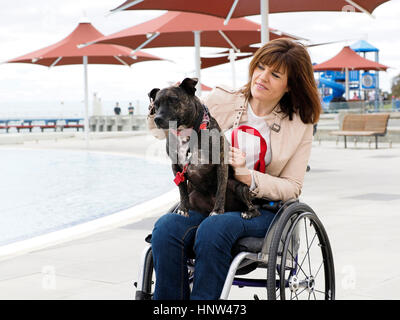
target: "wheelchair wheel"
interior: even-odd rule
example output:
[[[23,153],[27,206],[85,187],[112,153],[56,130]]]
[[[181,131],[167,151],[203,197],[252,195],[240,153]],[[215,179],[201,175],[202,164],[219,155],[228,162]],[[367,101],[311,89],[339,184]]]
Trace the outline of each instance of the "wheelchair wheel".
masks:
[[[304,299],[309,300],[318,300],[322,299],[329,300],[334,300],[335,296],[335,282],[333,256],[327,234],[321,222],[311,208],[305,204],[296,202],[285,209],[275,231],[271,242],[268,260],[267,271],[267,294],[269,300],[300,300]]]
[[[153,297],[154,290],[155,276],[153,262],[152,251],[150,247],[145,255],[144,259],[144,263],[142,272],[143,272],[140,283],[138,283],[138,290],[136,291],[135,300],[151,300]]]

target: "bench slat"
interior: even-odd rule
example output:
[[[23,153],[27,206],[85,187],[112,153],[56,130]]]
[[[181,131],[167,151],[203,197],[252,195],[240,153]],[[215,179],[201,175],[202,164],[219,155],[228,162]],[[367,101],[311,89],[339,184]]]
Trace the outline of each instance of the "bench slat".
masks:
[[[374,131],[334,131],[329,133],[332,135],[345,136],[371,136],[376,135],[381,133]]]
[[[364,129],[366,130],[375,131],[382,133],[386,131],[389,118],[389,114],[376,114],[372,115],[365,115],[367,116]]]

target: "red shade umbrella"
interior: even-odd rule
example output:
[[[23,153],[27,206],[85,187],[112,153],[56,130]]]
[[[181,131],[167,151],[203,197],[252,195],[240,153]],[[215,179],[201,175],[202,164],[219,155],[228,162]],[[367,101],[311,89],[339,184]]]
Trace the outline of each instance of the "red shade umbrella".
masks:
[[[77,47],[78,45],[103,36],[91,23],[86,22],[82,22],[74,29],[72,33],[62,40],[54,44],[39,50],[30,53],[17,58],[6,61],[6,63],[28,63],[52,67],[64,65],[80,64],[84,64],[85,102],[85,122],[84,127],[86,139],[88,138],[88,95],[87,72],[87,64],[107,64],[124,65],[129,66],[135,63],[153,60],[162,60],[161,58],[142,52],[136,52],[134,57],[130,54],[131,50],[124,47],[113,45],[96,45],[80,49]]]
[[[339,53],[332,58],[322,63],[313,66],[314,71],[324,71],[328,70],[339,71],[346,69],[355,70],[375,70],[379,71],[381,70],[386,71],[388,67],[379,63],[364,58],[359,55],[348,46],[345,46]]]
[[[363,12],[371,14],[376,7],[390,0],[203,0],[199,1],[177,0],[127,0],[119,6],[111,11],[116,12],[122,10],[170,10],[192,12],[207,14],[229,19],[231,18],[262,14],[262,30],[268,30],[268,13],[275,13],[309,11],[350,11]],[[262,34],[261,42],[264,43],[268,42],[268,32]]]
[[[205,69],[211,67],[223,64],[230,62],[230,58],[228,54],[225,54],[227,55],[216,57],[201,57],[201,69]],[[235,61],[240,60],[251,57],[253,54],[251,53],[240,56],[236,56],[235,59]]]
[[[102,37],[87,44],[114,44],[126,46],[136,50],[143,48],[153,48],[183,46],[192,46],[195,44],[196,52],[195,56],[196,68],[196,77],[200,80],[200,36],[202,46],[213,47],[220,47],[237,49],[246,45],[259,42],[260,34],[260,25],[244,18],[232,19],[229,25],[224,25],[223,19],[206,15],[181,12],[167,12],[159,17],[135,26],[126,29],[108,36]],[[275,30],[271,30],[271,37],[274,39],[282,35]]]
[[[212,89],[212,88],[206,85],[202,84],[201,85],[202,91],[211,91]]]
[[[348,95],[349,91],[348,86],[348,70],[374,70],[379,71],[381,70],[386,71],[388,67],[379,63],[369,60],[364,58],[359,55],[348,46],[345,46],[339,53],[332,58],[322,63],[313,66],[314,71],[324,71],[328,70],[339,71],[345,70],[346,86],[346,99],[349,99]]]

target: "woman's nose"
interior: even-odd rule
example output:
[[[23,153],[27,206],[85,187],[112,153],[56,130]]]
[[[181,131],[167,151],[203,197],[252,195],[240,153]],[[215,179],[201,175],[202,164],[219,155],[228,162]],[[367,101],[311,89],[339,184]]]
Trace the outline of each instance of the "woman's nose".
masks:
[[[269,74],[270,74],[269,70],[265,69],[260,75],[261,78],[265,81],[267,81],[269,78]]]

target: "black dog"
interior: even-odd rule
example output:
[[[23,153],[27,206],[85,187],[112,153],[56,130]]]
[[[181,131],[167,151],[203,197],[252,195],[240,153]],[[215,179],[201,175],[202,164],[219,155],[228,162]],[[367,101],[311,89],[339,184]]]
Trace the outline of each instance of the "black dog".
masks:
[[[207,109],[195,95],[197,80],[185,78],[179,86],[172,86],[161,90],[156,88],[149,93],[150,101],[150,114],[155,114],[154,122],[158,128],[168,130],[167,145],[167,152],[173,163],[172,168],[175,177],[174,181],[179,186],[180,196],[180,204],[177,213],[187,217],[189,208],[205,214],[221,214],[227,211],[242,210],[242,217],[248,219],[261,215],[250,199],[249,186],[234,179],[234,172],[232,167],[228,165],[225,156],[228,147],[228,143],[217,122],[209,113]]]

